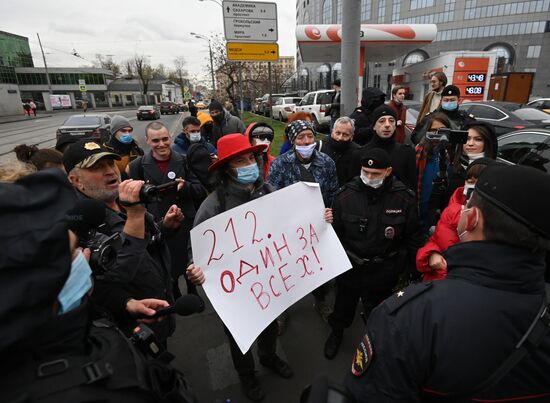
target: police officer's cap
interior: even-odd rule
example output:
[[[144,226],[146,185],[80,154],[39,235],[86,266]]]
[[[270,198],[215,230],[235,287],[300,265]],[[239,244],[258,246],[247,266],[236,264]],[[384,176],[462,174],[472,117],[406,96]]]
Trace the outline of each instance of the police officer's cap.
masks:
[[[550,203],[550,175],[533,167],[508,165],[496,163],[487,167],[481,174],[475,186],[475,193],[479,194],[482,198],[516,220],[522,223],[536,233],[550,240],[550,214],[548,210]]]
[[[455,96],[460,97],[460,89],[457,87],[453,85],[448,85],[443,89],[442,96]]]
[[[374,148],[366,151],[362,154],[361,161],[362,166],[366,168],[381,169],[385,169],[391,166],[391,160],[389,154],[385,150],[378,148]]]

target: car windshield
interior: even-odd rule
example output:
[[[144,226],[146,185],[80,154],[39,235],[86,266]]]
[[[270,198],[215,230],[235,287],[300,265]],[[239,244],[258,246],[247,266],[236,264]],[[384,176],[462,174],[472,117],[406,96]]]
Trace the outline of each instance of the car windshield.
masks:
[[[99,117],[95,116],[72,116],[63,124],[66,126],[85,126],[100,125],[101,121]]]
[[[550,115],[540,110],[532,108],[521,108],[514,111],[516,115],[522,119],[527,120],[550,120]]]
[[[505,103],[495,104],[498,108],[499,105],[502,109],[509,111],[515,111],[521,107],[521,104],[518,103],[506,102]]]
[[[151,106],[142,106],[138,108],[140,109],[138,110],[152,110],[155,108]]]

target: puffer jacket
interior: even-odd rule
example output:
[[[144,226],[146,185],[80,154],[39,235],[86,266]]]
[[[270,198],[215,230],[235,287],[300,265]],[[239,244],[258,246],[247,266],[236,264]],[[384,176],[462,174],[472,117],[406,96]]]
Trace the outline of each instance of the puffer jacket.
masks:
[[[457,232],[458,223],[463,204],[467,201],[463,193],[464,188],[460,187],[455,190],[447,206],[444,210],[436,227],[435,231],[424,246],[417,251],[416,264],[417,270],[423,274],[423,281],[429,281],[443,279],[447,277],[447,269],[432,269],[429,265],[429,258],[432,253],[436,253],[443,254],[449,247],[458,243],[459,239]]]

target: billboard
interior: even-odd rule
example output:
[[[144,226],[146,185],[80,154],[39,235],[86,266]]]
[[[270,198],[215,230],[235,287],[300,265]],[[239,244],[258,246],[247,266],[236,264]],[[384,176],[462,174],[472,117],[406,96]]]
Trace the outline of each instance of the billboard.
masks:
[[[71,108],[72,107],[71,100],[69,95],[56,95],[50,94],[50,101],[53,109]]]

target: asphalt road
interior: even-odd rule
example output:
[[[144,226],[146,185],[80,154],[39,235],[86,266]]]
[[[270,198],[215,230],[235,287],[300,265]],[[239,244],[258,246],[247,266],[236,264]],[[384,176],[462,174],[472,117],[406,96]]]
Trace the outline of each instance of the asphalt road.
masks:
[[[36,144],[41,148],[54,147],[56,140],[55,134],[58,127],[70,116],[79,113],[73,111],[69,112],[57,112],[52,114],[52,116],[9,123],[4,123],[0,124],[0,161],[15,159],[15,154],[12,152],[15,146],[24,143],[29,144]],[[140,146],[147,152],[149,148],[145,142],[144,135],[145,128],[150,121],[138,121],[136,117],[136,110],[128,109],[103,112],[99,113],[107,113],[112,116],[118,114],[125,116],[129,119],[134,129],[134,135]],[[161,115],[161,119],[156,121],[164,123],[173,135],[179,134],[181,130],[181,122],[188,112],[171,115]],[[95,113],[89,111],[88,114]]]

